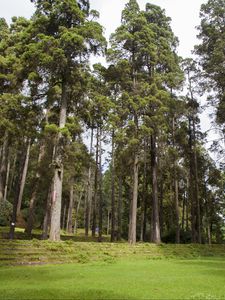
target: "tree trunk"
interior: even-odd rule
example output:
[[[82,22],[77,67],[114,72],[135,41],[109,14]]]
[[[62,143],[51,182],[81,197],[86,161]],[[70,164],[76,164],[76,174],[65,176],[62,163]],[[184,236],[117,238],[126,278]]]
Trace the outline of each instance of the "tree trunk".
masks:
[[[40,183],[40,164],[45,154],[45,146],[43,143],[40,147],[40,151],[39,152],[37,168],[33,190],[30,201],[29,208],[29,215],[26,227],[25,232],[30,236],[32,232],[34,220],[35,218],[35,210],[37,199],[37,195]]]
[[[74,192],[73,183],[71,183],[70,188],[70,198],[68,211],[67,224],[67,233],[72,234],[73,232],[72,216],[73,212],[74,204]]]
[[[122,177],[120,174],[119,179],[119,184],[118,201],[118,211],[117,209],[118,221],[117,236],[117,240],[119,241],[121,240],[122,230]]]
[[[193,119],[193,133],[194,159],[194,169],[195,187],[195,195],[197,211],[196,221],[197,231],[197,237],[198,243],[201,243],[201,215],[200,206],[199,191],[199,187],[198,168],[197,154],[196,143],[196,133],[195,126],[195,122]]]
[[[179,201],[178,197],[179,193],[178,186],[178,181],[176,177],[175,177],[174,184],[175,199],[175,203],[176,219],[176,243],[180,244],[180,233],[179,216]],[[177,176],[177,175],[175,172],[174,176]]]
[[[81,191],[80,194],[80,196],[79,196],[76,208],[75,218],[74,229],[74,233],[77,233],[78,223],[78,217],[80,206],[84,191]]]
[[[6,131],[2,148],[1,162],[0,169],[0,202],[3,201],[4,197],[4,191],[6,179],[7,165],[7,160],[8,142],[8,134]]]
[[[110,227],[110,212],[108,209],[107,218],[107,235],[109,235]]]
[[[115,169],[114,152],[114,129],[112,132],[112,140],[111,157],[111,242],[114,242],[116,237],[115,232],[115,221],[116,223],[115,216]]]
[[[90,161],[88,173],[88,186],[87,191],[88,189],[86,205],[85,216],[85,236],[88,236],[90,225],[90,216],[92,200],[92,162]],[[90,156],[92,156],[93,148],[93,127],[92,125],[91,132],[90,150]]]
[[[138,167],[139,159],[137,154],[135,154],[133,168],[133,193],[132,197],[131,214],[130,226],[128,242],[131,244],[135,244],[136,242],[136,227],[137,211],[137,207],[138,189]]]
[[[7,170],[6,175],[5,185],[4,192],[4,196],[3,200],[5,201],[7,200],[8,188],[9,179],[10,167],[10,156],[8,156]]]
[[[99,148],[99,226],[98,237],[98,241],[101,242],[102,240],[102,231],[103,213],[103,207],[102,209],[103,203],[102,185],[102,145],[101,141],[102,135],[102,130],[100,126]]]
[[[194,190],[195,183],[194,182],[194,168],[193,163],[194,165],[193,150],[193,134],[191,124],[191,119],[189,116],[189,200],[191,207],[191,229],[192,243],[196,243],[197,239],[196,241],[196,217],[195,213],[196,209],[195,203]]]
[[[49,189],[46,201],[46,205],[45,214],[43,222],[43,224],[42,239],[44,240],[48,238],[48,233],[50,224],[51,214],[51,206],[52,200],[53,186],[53,182],[52,182],[49,188]]]
[[[49,239],[53,241],[60,241],[60,230],[61,210],[62,194],[63,172],[63,159],[64,143],[62,133],[61,135],[61,131],[58,135],[58,138],[56,146],[55,161],[55,165],[53,181],[53,194],[51,210],[50,234]],[[64,128],[66,123],[67,107],[67,87],[64,81],[62,84],[62,92],[60,112],[59,121],[59,128],[62,129]]]
[[[8,195],[10,196],[12,192],[13,186],[14,181],[15,177],[16,164],[17,160],[17,152],[16,152],[13,159],[13,162],[10,174],[10,177],[8,191]]]
[[[19,161],[19,166],[17,175],[15,181],[15,189],[13,205],[13,210],[10,225],[9,237],[10,239],[14,239],[14,234],[16,225],[17,213],[18,198],[19,198],[20,185],[22,174],[23,167],[24,165],[25,157],[23,157],[23,154],[21,150],[20,149],[18,157],[22,157]]]
[[[66,214],[67,206],[65,202],[63,210],[62,225],[62,230],[65,230],[66,228]]]
[[[98,189],[98,168],[99,150],[99,128],[97,128],[96,139],[96,157],[95,174],[94,191],[93,203],[92,208],[92,237],[95,237],[96,227],[96,207],[97,203]]]
[[[151,135],[151,161],[152,181],[152,242],[156,243],[160,243],[161,242],[160,231],[159,212],[158,197],[157,176],[157,154],[155,136]]]
[[[180,233],[179,216],[179,197],[177,171],[177,160],[178,159],[174,158],[173,166],[174,174],[173,173],[174,180],[174,203],[176,215],[176,243],[180,244]],[[175,139],[175,117],[173,117],[172,124],[172,128],[173,146],[174,150],[176,150]]]
[[[146,231],[147,213],[147,199],[146,195],[147,187],[147,159],[146,157],[147,151],[146,138],[144,141],[144,165],[143,182],[142,199],[142,211],[141,222],[141,226],[140,241],[144,241],[145,239]]]
[[[30,150],[31,142],[29,138],[27,148],[25,161],[22,173],[22,176],[20,186],[18,201],[17,206],[17,216],[19,216],[21,208],[22,201],[24,189],[26,180],[28,167],[29,161]]]

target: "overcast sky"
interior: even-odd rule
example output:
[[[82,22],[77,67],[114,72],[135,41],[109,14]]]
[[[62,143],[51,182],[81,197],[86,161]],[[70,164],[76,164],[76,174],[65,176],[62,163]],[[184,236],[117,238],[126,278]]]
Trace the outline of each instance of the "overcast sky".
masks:
[[[167,16],[172,18],[171,26],[175,34],[179,39],[180,43],[179,50],[179,54],[184,57],[190,56],[194,45],[197,43],[196,36],[197,32],[195,26],[199,25],[199,12],[201,4],[206,2],[206,0],[152,0],[148,1],[144,0],[137,0],[142,10],[144,8],[146,3],[149,2],[165,8]],[[120,24],[121,12],[128,0],[90,0],[91,8],[98,10],[100,13],[100,22],[104,27],[107,38],[115,29]],[[28,0],[0,0],[0,17],[5,17],[9,23],[12,16],[24,16],[28,18],[31,16],[34,10],[33,4]]]

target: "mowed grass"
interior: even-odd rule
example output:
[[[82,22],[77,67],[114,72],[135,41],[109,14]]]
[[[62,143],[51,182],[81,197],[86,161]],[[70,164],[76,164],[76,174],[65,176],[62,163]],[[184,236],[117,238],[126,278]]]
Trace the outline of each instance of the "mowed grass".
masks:
[[[49,265],[39,266],[0,267],[0,299],[212,299],[225,299],[225,261],[220,258],[204,258],[206,259],[182,260],[171,259],[159,260],[149,260],[145,259],[131,260],[120,260],[109,263],[103,262],[99,262],[84,264]]]
[[[109,243],[106,236],[103,243],[96,242],[98,239],[86,238],[82,232],[74,236],[63,236],[63,241],[59,242],[41,241],[39,232],[35,232],[36,239],[27,240],[22,230],[17,230],[18,240],[11,241],[6,238],[5,233],[7,228],[0,229],[2,233],[2,240],[0,237],[0,299],[100,299],[206,299],[210,300],[217,299],[225,299],[225,245],[206,245],[186,244],[188,245],[138,243],[134,246],[130,246],[127,242],[115,243]]]

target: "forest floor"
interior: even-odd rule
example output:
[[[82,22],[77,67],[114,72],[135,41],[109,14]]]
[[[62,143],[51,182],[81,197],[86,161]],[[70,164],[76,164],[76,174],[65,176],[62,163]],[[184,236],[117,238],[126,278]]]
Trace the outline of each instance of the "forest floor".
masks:
[[[17,234],[20,239],[11,241],[4,238],[7,228],[0,228],[0,299],[211,299],[225,299],[225,245],[162,244],[158,245],[147,243],[138,243],[133,247],[124,242],[120,243],[109,243],[106,238],[104,243],[98,243],[92,239],[86,240],[80,234],[74,239],[70,239],[59,242],[42,241],[37,239],[26,240],[21,230],[17,230]]]

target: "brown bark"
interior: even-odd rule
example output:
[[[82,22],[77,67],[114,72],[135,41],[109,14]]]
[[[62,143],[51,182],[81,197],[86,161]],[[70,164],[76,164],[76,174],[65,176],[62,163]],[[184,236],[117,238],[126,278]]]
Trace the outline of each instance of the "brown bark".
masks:
[[[98,189],[98,168],[99,150],[99,128],[97,128],[96,139],[96,155],[95,170],[94,187],[94,193],[92,207],[92,237],[95,237],[96,229],[96,220],[97,216],[96,207],[97,203]]]
[[[37,195],[40,183],[40,175],[41,177],[40,170],[40,164],[45,154],[45,146],[43,143],[40,147],[38,159],[37,169],[35,179],[35,181],[31,197],[29,205],[29,214],[27,223],[26,227],[25,232],[30,236],[32,232],[34,220],[35,218],[35,210],[37,199]]]
[[[72,216],[74,205],[74,192],[73,183],[71,183],[70,188],[70,198],[68,211],[67,224],[67,232],[70,234],[74,233],[73,232]]]
[[[81,191],[77,202],[76,209],[75,217],[74,228],[74,233],[77,233],[78,223],[78,217],[80,206],[84,191]]]
[[[51,214],[51,207],[53,187],[53,183],[52,182],[49,188],[47,197],[46,202],[45,214],[43,222],[42,235],[42,239],[47,239],[48,237],[49,228],[50,224]]]
[[[201,215],[200,206],[199,191],[199,187],[198,168],[197,154],[196,143],[196,133],[195,126],[195,122],[193,119],[193,133],[194,159],[194,169],[195,187],[195,198],[197,210],[196,222],[197,230],[197,237],[198,243],[201,243]]]
[[[26,156],[22,173],[22,178],[21,178],[19,194],[17,206],[17,213],[16,211],[17,217],[20,213],[22,202],[23,194],[26,180],[28,168],[30,152],[31,142],[29,138],[26,152]]]
[[[13,158],[13,162],[10,172],[10,177],[8,191],[8,195],[10,196],[12,192],[14,182],[15,178],[16,163],[17,161],[17,150]]]
[[[146,232],[147,214],[147,156],[147,144],[145,139],[144,144],[144,165],[143,182],[142,200],[142,211],[141,222],[141,226],[140,241],[144,241],[146,237]]]
[[[66,222],[66,214],[67,206],[65,202],[63,210],[62,223],[62,230],[65,230]]]
[[[131,214],[130,226],[128,242],[131,244],[135,244],[136,242],[136,227],[137,211],[137,207],[138,189],[138,167],[139,159],[137,154],[135,154],[133,168],[133,193],[132,197]]]
[[[102,240],[102,230],[103,212],[103,207],[102,209],[103,202],[102,185],[102,145],[101,141],[102,135],[102,129],[100,128],[99,146],[99,226],[98,237],[98,241],[101,242]]]
[[[161,242],[160,231],[159,212],[158,197],[157,176],[157,154],[155,137],[153,134],[151,137],[151,161],[152,181],[152,234],[151,238],[153,243],[159,243]]]
[[[116,237],[115,227],[116,223],[115,216],[115,169],[114,152],[114,129],[112,133],[112,138],[111,159],[111,242],[114,242]]]
[[[118,224],[117,233],[117,240],[119,241],[121,240],[122,230],[122,177],[120,174],[119,179],[119,183],[118,200],[118,210],[117,208],[118,221],[117,226]]]
[[[17,175],[15,179],[15,185],[14,189],[15,189],[13,205],[13,210],[11,219],[10,224],[9,238],[12,239],[14,239],[14,234],[16,225],[17,213],[18,198],[19,196],[20,186],[22,174],[22,171],[24,167],[25,157],[23,157],[23,152],[20,150],[18,154],[18,157],[22,157],[19,161],[19,166]]]
[[[7,200],[8,190],[9,177],[10,169],[10,164],[11,166],[10,161],[10,156],[8,156],[8,161],[7,165],[6,178],[5,182],[4,195],[3,201],[6,201]]]
[[[194,193],[194,169],[193,146],[193,135],[191,123],[191,119],[189,116],[189,200],[191,207],[191,227],[192,243],[196,243],[196,228],[195,230],[196,224],[196,217],[195,213],[196,209]]]
[[[90,161],[88,173],[88,184],[87,191],[88,189],[87,196],[86,206],[85,213],[85,236],[88,236],[89,232],[90,224],[90,215],[91,211],[92,197],[92,162]],[[93,126],[91,129],[91,133],[90,150],[90,156],[92,156],[93,148]]]
[[[2,147],[1,161],[0,170],[0,202],[3,201],[4,197],[4,191],[6,178],[7,166],[7,160],[8,142],[8,134],[6,131],[5,135],[4,140]]]

